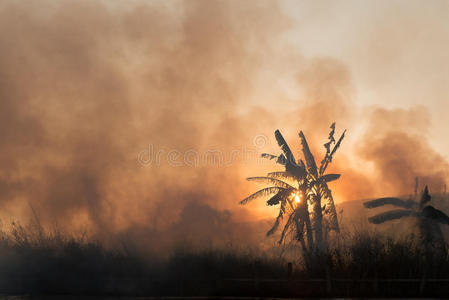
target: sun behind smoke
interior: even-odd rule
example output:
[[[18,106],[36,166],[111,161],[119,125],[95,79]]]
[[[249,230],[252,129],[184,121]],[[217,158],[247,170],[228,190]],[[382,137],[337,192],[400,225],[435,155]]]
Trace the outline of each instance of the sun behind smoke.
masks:
[[[291,195],[292,199],[294,199],[295,203],[300,203],[300,202],[302,198],[302,193],[299,191],[295,192],[294,191]]]

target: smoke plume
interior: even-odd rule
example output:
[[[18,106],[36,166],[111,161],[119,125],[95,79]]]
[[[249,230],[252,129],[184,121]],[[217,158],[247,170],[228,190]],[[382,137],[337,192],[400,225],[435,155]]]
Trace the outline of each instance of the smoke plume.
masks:
[[[335,159],[332,170],[343,174],[341,181],[332,185],[339,202],[386,193],[397,194],[410,192],[415,175],[435,189],[441,189],[448,175],[448,162],[432,148],[426,139],[431,117],[425,108],[397,109],[374,108],[368,111],[358,103],[351,71],[343,61],[327,57],[306,57],[284,38],[294,24],[277,2],[265,1],[240,2],[197,0],[192,1],[108,3],[101,1],[3,1],[0,5],[0,32],[3,42],[0,47],[0,215],[5,219],[17,218],[25,222],[31,215],[30,204],[45,224],[57,224],[70,232],[87,228],[94,236],[106,239],[115,234],[145,241],[154,247],[167,247],[177,240],[187,239],[203,244],[236,240],[250,244],[256,244],[270,224],[262,220],[274,213],[261,203],[246,207],[237,206],[238,201],[255,188],[243,179],[277,167],[258,159],[260,152],[279,151],[271,134],[279,127],[299,154],[298,130],[304,131],[318,160],[331,123],[336,120],[339,131],[348,127],[348,137]],[[367,128],[364,134],[351,136],[352,128]],[[365,172],[359,165],[369,165],[374,172]],[[290,94],[282,90],[283,83],[291,88]],[[361,115],[369,124],[360,123]]]

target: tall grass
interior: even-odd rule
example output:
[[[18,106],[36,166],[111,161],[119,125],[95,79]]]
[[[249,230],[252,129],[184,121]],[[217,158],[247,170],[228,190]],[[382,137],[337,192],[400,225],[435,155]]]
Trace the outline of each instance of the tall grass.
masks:
[[[197,296],[224,295],[316,296],[325,294],[323,286],[307,284],[286,286],[275,282],[264,282],[263,279],[287,279],[287,262],[293,262],[293,274],[289,274],[291,280],[307,280],[317,278],[347,279],[424,278],[449,278],[449,262],[447,246],[425,248],[433,250],[430,254],[425,252],[419,241],[412,236],[399,240],[384,237],[376,233],[363,230],[338,235],[326,250],[310,252],[293,259],[277,258],[272,254],[246,250],[204,249],[200,251],[193,251],[181,246],[173,250],[166,259],[158,259],[144,253],[137,254],[121,249],[111,249],[103,246],[98,242],[92,242],[83,235],[75,237],[56,230],[46,231],[39,226],[26,228],[14,222],[11,231],[0,231],[0,293],[9,294],[134,295],[185,295]],[[338,296],[364,295],[349,290]],[[389,295],[389,287],[383,287],[381,295]],[[258,279],[253,281],[232,281],[232,279]]]
[[[398,240],[380,235],[375,232],[361,231],[348,236],[342,241],[329,247],[326,251],[320,252],[306,253],[300,263],[298,275],[325,278],[327,271],[333,278],[362,279],[386,278],[390,279],[399,278],[403,279],[412,278],[418,279],[424,276],[434,278],[449,278],[449,258],[447,245],[437,244],[427,248],[421,244],[421,240],[412,235]],[[431,249],[430,254],[427,249]]]

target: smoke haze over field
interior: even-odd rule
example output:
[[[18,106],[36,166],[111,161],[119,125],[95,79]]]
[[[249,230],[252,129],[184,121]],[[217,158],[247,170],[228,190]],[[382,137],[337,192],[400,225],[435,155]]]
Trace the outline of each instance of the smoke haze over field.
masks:
[[[447,180],[449,167],[443,147],[445,138],[435,135],[435,105],[447,106],[444,81],[448,70],[431,68],[447,62],[439,54],[427,65],[429,54],[417,55],[416,48],[427,42],[430,48],[449,52],[447,37],[425,39],[422,35],[411,46],[410,55],[417,58],[417,65],[435,73],[432,77],[422,78],[426,86],[434,87],[425,106],[402,99],[401,94],[376,77],[378,92],[398,96],[398,107],[393,108],[381,99],[377,103],[365,95],[376,91],[361,91],[376,74],[392,71],[381,64],[352,69],[360,53],[351,62],[337,50],[311,55],[310,37],[322,38],[310,17],[301,16],[305,12],[314,12],[317,20],[328,14],[323,7],[305,2],[300,6],[292,2],[254,1],[137,1],[122,3],[95,1],[3,1],[0,5],[0,30],[3,42],[0,47],[0,215],[5,219],[17,218],[27,222],[31,213],[29,204],[37,211],[44,224],[56,223],[70,230],[88,227],[92,233],[101,237],[116,232],[140,240],[144,235],[150,244],[157,240],[189,238],[203,244],[209,239],[245,241],[251,245],[261,238],[268,224],[257,226],[249,222],[273,216],[273,210],[265,207],[263,200],[241,208],[237,202],[257,187],[246,182],[244,177],[265,173],[278,167],[257,157],[262,152],[280,153],[272,134],[276,128],[281,129],[290,144],[299,150],[298,131],[303,129],[319,161],[330,123],[337,121],[337,134],[347,127],[348,134],[332,166],[333,171],[343,173],[340,181],[332,185],[337,202],[374,196],[411,193],[415,176],[420,176],[434,191],[440,191]],[[373,39],[387,31],[381,54],[386,56],[399,46],[389,34],[390,27],[409,33],[407,25],[416,12],[412,9],[400,11],[397,24],[390,19],[388,2],[379,2],[379,17],[389,19],[378,31],[373,23],[368,36]],[[436,13],[438,6],[426,16],[417,16],[419,22],[430,21],[435,30],[447,31],[448,21]],[[367,49],[363,58],[378,59],[379,51]],[[349,32],[348,45],[355,42],[360,33]],[[413,90],[416,77],[410,76],[407,87]],[[405,1],[396,3],[391,9],[410,5]],[[368,37],[355,43],[366,48]],[[438,138],[436,144],[429,137]]]

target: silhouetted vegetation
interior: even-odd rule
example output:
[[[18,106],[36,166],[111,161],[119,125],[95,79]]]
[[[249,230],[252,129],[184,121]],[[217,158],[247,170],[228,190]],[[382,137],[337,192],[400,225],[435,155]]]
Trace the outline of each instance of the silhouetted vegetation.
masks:
[[[431,200],[431,196],[426,185],[421,196],[420,201],[418,201],[417,190],[417,185],[415,188],[415,199],[402,200],[398,198],[390,197],[381,198],[365,202],[364,205],[367,208],[375,208],[387,205],[397,206],[401,208],[383,212],[371,217],[368,219],[371,223],[378,224],[384,223],[393,220],[400,219],[406,217],[415,217],[418,221],[418,226],[423,244],[427,245],[430,243],[444,243],[444,238],[439,224],[449,225],[449,217],[443,212],[428,204]]]
[[[293,229],[297,241],[302,245],[303,251],[310,251],[315,248],[324,249],[328,234],[332,230],[339,232],[338,220],[332,193],[328,186],[328,182],[337,180],[341,174],[325,174],[326,169],[331,162],[344,137],[345,131],[337,141],[334,137],[335,131],[335,123],[332,123],[328,139],[324,145],[326,152],[319,169],[305,137],[302,131],[299,132],[305,164],[302,159],[296,160],[290,148],[279,130],[275,130],[275,138],[284,154],[276,155],[263,153],[262,158],[274,159],[286,168],[284,172],[269,172],[266,177],[251,177],[246,179],[273,185],[256,192],[241,201],[240,204],[245,204],[254,199],[265,196],[273,195],[267,202],[268,206],[279,205],[279,213],[272,228],[268,231],[267,235],[273,234],[277,229],[286,213],[288,218],[282,231],[279,243],[283,242],[287,232]]]
[[[419,242],[412,236],[399,240],[383,237],[375,232],[360,230],[353,233],[343,233],[329,243],[325,251],[307,251],[304,256],[292,261],[292,273],[287,270],[288,261],[272,255],[256,252],[213,249],[193,250],[179,248],[163,259],[144,254],[132,254],[121,249],[110,249],[81,237],[75,238],[56,231],[49,232],[37,231],[14,224],[12,232],[3,232],[0,246],[1,292],[8,294],[46,295],[51,294],[92,295],[215,296],[294,296],[359,296],[363,295],[404,296],[418,295],[422,286],[422,295],[446,296],[446,283],[430,281],[449,278],[449,260],[447,249],[433,253],[431,261],[425,257]]]

